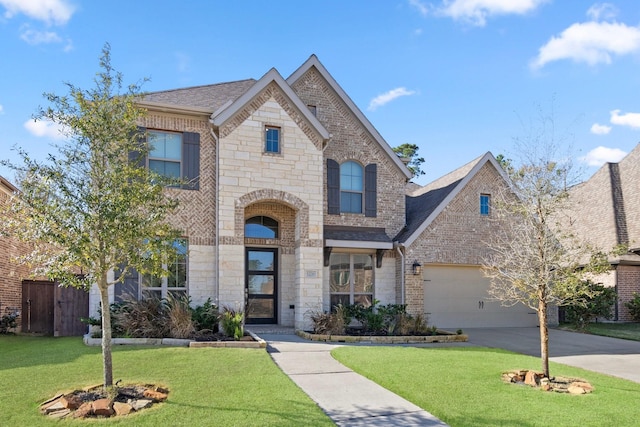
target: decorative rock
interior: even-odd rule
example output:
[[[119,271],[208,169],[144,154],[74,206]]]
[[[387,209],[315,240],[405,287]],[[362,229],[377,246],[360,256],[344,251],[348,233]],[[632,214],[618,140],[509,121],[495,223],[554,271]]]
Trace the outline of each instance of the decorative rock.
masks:
[[[533,371],[527,371],[526,375],[524,380],[525,384],[535,387],[538,386],[539,382],[539,378],[537,373]]]
[[[85,418],[91,415],[92,413],[92,403],[90,402],[85,402],[74,412],[73,417],[76,418]]]
[[[71,410],[75,410],[79,408],[82,404],[82,400],[75,395],[71,394],[68,394],[61,397],[60,401],[64,406],[66,408]]]
[[[115,414],[119,416],[126,415],[127,415],[134,411],[134,409],[130,404],[119,402],[114,402],[113,404],[113,408],[115,412]]]
[[[147,389],[143,392],[143,396],[156,402],[161,402],[167,399],[167,394],[152,390],[148,389]]]
[[[136,411],[147,408],[148,407],[153,403],[152,400],[144,399],[138,399],[136,400],[131,400],[128,402]]]
[[[92,406],[93,408],[93,414],[97,416],[101,416],[108,417],[112,416],[114,414],[112,400],[105,398],[99,399],[93,402]]]
[[[40,405],[41,410],[43,410],[55,403],[58,399],[64,395],[62,394],[58,394],[56,395],[44,402]]]
[[[65,417],[71,413],[71,410],[64,408],[63,409],[49,413],[48,414],[49,417],[56,419],[60,419]]]
[[[58,399],[58,400],[54,402],[50,405],[43,409],[43,412],[48,415],[54,412],[59,411],[65,409],[67,409],[62,402]]]
[[[589,383],[581,381],[576,381],[571,384],[582,388],[587,392],[589,392],[593,391],[594,387]]]

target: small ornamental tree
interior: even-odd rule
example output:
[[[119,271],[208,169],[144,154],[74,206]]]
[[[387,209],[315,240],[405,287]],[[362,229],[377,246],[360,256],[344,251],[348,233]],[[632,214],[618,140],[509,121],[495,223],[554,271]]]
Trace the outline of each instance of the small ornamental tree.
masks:
[[[94,284],[99,290],[102,309],[102,344],[104,388],[113,386],[111,347],[111,319],[109,307],[108,288],[124,278],[130,269],[161,276],[168,273],[162,269],[162,261],[176,252],[171,242],[181,234],[166,222],[166,217],[177,207],[177,201],[168,197],[161,177],[152,174],[139,162],[149,151],[137,124],[145,112],[134,103],[140,95],[140,84],[134,84],[123,90],[121,73],[114,71],[110,58],[110,46],[106,44],[100,59],[101,71],[96,75],[94,88],[85,90],[68,83],[68,95],[44,94],[51,106],[39,109],[35,119],[51,121],[60,128],[65,138],[63,143],[53,146],[53,151],[44,162],[34,160],[23,149],[17,149],[23,164],[3,162],[17,172],[21,192],[14,197],[13,211],[3,223],[4,231],[33,244],[35,249],[21,260],[33,266],[36,275],[43,275],[64,285],[88,290]]]
[[[548,306],[586,305],[587,301],[600,293],[598,289],[589,286],[589,278],[609,271],[610,267],[606,254],[579,241],[573,234],[569,223],[565,221],[563,215],[571,205],[568,188],[573,179],[569,157],[558,155],[552,134],[545,132],[550,129],[543,126],[542,132],[525,141],[515,140],[521,159],[519,163],[501,158],[501,163],[510,180],[511,188],[492,198],[491,217],[498,225],[491,240],[487,242],[491,255],[483,259],[483,272],[490,280],[489,295],[507,306],[522,303],[537,312],[540,334],[542,369],[545,376],[549,377],[548,328]],[[554,125],[549,119],[544,119],[544,125]]]
[[[599,317],[607,319],[612,319],[614,314],[614,308],[617,298],[617,294],[614,287],[606,287],[601,284],[593,283],[589,281],[587,285],[594,295],[584,298],[584,304],[571,304],[566,306],[565,310],[566,316],[566,320],[572,324],[578,329],[583,330],[595,319]]]

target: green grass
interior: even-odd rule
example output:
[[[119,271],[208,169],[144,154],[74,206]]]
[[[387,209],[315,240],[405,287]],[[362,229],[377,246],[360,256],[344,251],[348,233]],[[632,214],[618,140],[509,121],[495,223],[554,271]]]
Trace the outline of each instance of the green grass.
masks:
[[[637,341],[640,341],[640,323],[592,323],[587,326],[586,331],[592,334]]]
[[[147,382],[167,386],[170,390],[169,401],[138,413],[116,419],[93,421],[90,425],[129,426],[266,426],[333,425],[329,418],[276,366],[264,350],[250,349],[230,349],[115,346],[113,352],[114,380],[121,379],[125,382]],[[85,347],[80,338],[56,338],[13,336],[0,336],[0,425],[22,426],[61,425],[39,414],[38,405],[60,391],[67,391],[101,383],[102,375],[100,347]],[[65,420],[64,425],[87,425],[87,421]]]
[[[552,375],[587,379],[596,388],[592,394],[580,396],[546,392],[526,386],[506,384],[501,381],[501,373],[513,369],[540,369],[540,359],[495,349],[466,347],[446,348],[374,347],[340,347],[331,352],[337,360],[361,374],[421,407],[452,426],[620,426],[637,425],[640,418],[640,407],[637,403],[640,392],[640,384],[558,364],[551,363],[550,371]]]

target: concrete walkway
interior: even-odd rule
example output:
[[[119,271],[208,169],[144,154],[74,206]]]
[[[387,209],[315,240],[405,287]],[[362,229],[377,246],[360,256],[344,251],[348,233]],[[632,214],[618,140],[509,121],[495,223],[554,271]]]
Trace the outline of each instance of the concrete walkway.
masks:
[[[256,328],[255,332],[268,343],[268,351],[278,366],[308,395],[313,399],[338,426],[448,426],[426,411],[349,369],[335,360],[329,352],[338,345],[310,342],[290,333],[261,331]]]
[[[331,356],[330,351],[340,345],[307,341],[295,335],[293,329],[255,326],[249,328],[268,343],[268,351],[278,366],[307,394],[315,401],[338,426],[447,426],[442,421],[408,401],[354,372],[338,362]],[[640,342],[575,333],[550,328],[550,360],[569,365],[634,381],[640,383]],[[540,357],[540,345],[539,328],[478,328],[464,329],[470,338],[466,343],[427,344],[431,347],[452,346],[479,346],[504,349],[536,357]]]

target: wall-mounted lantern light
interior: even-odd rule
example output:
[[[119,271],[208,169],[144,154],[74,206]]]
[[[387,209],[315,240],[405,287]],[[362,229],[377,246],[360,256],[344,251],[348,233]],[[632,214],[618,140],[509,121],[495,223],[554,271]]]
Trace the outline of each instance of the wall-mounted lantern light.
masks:
[[[413,275],[417,275],[421,274],[422,270],[422,267],[420,263],[419,263],[416,259],[412,265],[412,271]]]

